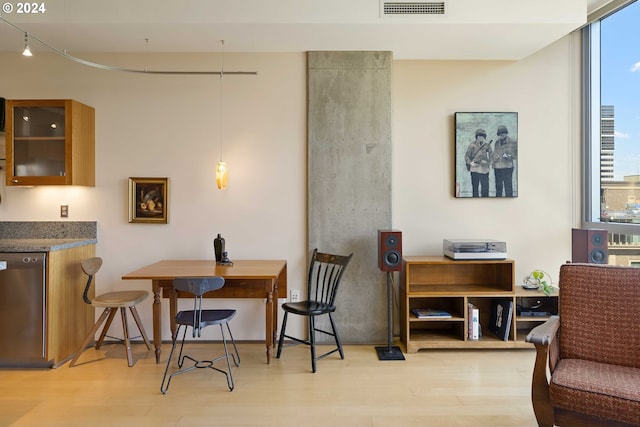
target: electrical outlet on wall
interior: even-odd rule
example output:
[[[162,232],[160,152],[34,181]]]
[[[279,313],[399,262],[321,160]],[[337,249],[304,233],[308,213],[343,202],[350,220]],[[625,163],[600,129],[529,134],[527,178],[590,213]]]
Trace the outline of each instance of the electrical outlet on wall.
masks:
[[[60,217],[63,218],[67,218],[68,216],[68,205],[61,205],[60,208]]]
[[[293,289],[291,290],[290,291],[290,301],[293,302],[299,302],[300,300],[300,291],[298,290]]]

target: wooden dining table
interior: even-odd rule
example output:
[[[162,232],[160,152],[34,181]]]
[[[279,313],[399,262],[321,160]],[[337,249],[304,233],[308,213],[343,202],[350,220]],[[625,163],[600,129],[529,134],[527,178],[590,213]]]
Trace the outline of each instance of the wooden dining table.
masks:
[[[277,298],[286,298],[287,292],[287,263],[283,260],[233,260],[233,265],[218,265],[215,260],[161,260],[121,276],[123,280],[151,280],[153,295],[153,339],[157,364],[160,360],[162,339],[161,304],[161,297],[169,299],[171,333],[174,338],[177,328],[175,321],[177,310],[177,300],[181,297],[188,297],[177,292],[173,286],[173,280],[178,277],[197,277],[220,276],[225,278],[225,286],[219,290],[205,294],[205,297],[216,298],[253,298],[266,299],[265,308],[265,339],[267,363],[270,363],[271,355],[276,341],[278,310]]]

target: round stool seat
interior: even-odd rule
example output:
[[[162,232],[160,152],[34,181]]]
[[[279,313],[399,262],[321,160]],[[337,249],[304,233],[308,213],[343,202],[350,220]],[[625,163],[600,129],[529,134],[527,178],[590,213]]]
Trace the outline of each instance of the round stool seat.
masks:
[[[92,305],[99,307],[129,307],[134,306],[145,300],[149,295],[149,291],[137,290],[129,290],[127,291],[116,291],[103,294],[96,297],[92,300]]]
[[[102,345],[113,320],[117,312],[121,312],[123,339],[108,336],[124,343],[129,368],[133,366],[133,357],[128,329],[127,310],[131,313],[141,335],[148,350],[151,350],[151,344],[147,336],[137,310],[135,306],[148,298],[150,292],[143,290],[128,290],[108,292],[89,299],[89,291],[94,280],[94,276],[102,266],[102,257],[91,257],[81,261],[80,266],[83,272],[88,276],[82,297],[84,302],[95,307],[104,307],[102,313],[91,329],[87,334],[72,358],[69,367],[75,366],[80,356],[91,342],[95,340],[95,336],[99,329],[104,325],[95,344],[97,351]]]

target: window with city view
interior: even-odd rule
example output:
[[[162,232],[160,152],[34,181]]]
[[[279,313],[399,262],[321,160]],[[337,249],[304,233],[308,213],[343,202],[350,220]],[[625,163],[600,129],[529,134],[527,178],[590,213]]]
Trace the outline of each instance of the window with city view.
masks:
[[[585,96],[585,113],[588,123],[586,130],[588,144],[587,155],[584,163],[587,171],[585,186],[585,223],[590,228],[603,228],[609,231],[609,264],[640,266],[640,51],[637,46],[640,38],[640,1],[632,3],[610,15],[592,23],[584,29],[585,79],[590,82],[588,96]]]

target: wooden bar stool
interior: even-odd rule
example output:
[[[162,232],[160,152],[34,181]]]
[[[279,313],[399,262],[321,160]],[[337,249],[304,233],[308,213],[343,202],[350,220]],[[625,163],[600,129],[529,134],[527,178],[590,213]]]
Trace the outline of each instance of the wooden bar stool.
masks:
[[[70,363],[69,367],[73,367],[82,353],[94,338],[96,333],[102,324],[106,321],[105,325],[96,344],[95,348],[99,349],[103,343],[109,328],[117,312],[120,307],[123,329],[123,342],[126,348],[127,359],[129,367],[133,366],[133,359],[130,340],[128,330],[128,325],[126,309],[129,308],[146,346],[150,350],[151,346],[138,313],[135,306],[145,300],[150,294],[146,291],[139,290],[117,291],[107,293],[97,296],[90,301],[87,295],[95,275],[102,265],[102,259],[98,256],[81,261],[81,268],[88,277],[83,296],[84,303],[90,304],[96,307],[104,307],[105,309],[100,317],[79,347]]]

